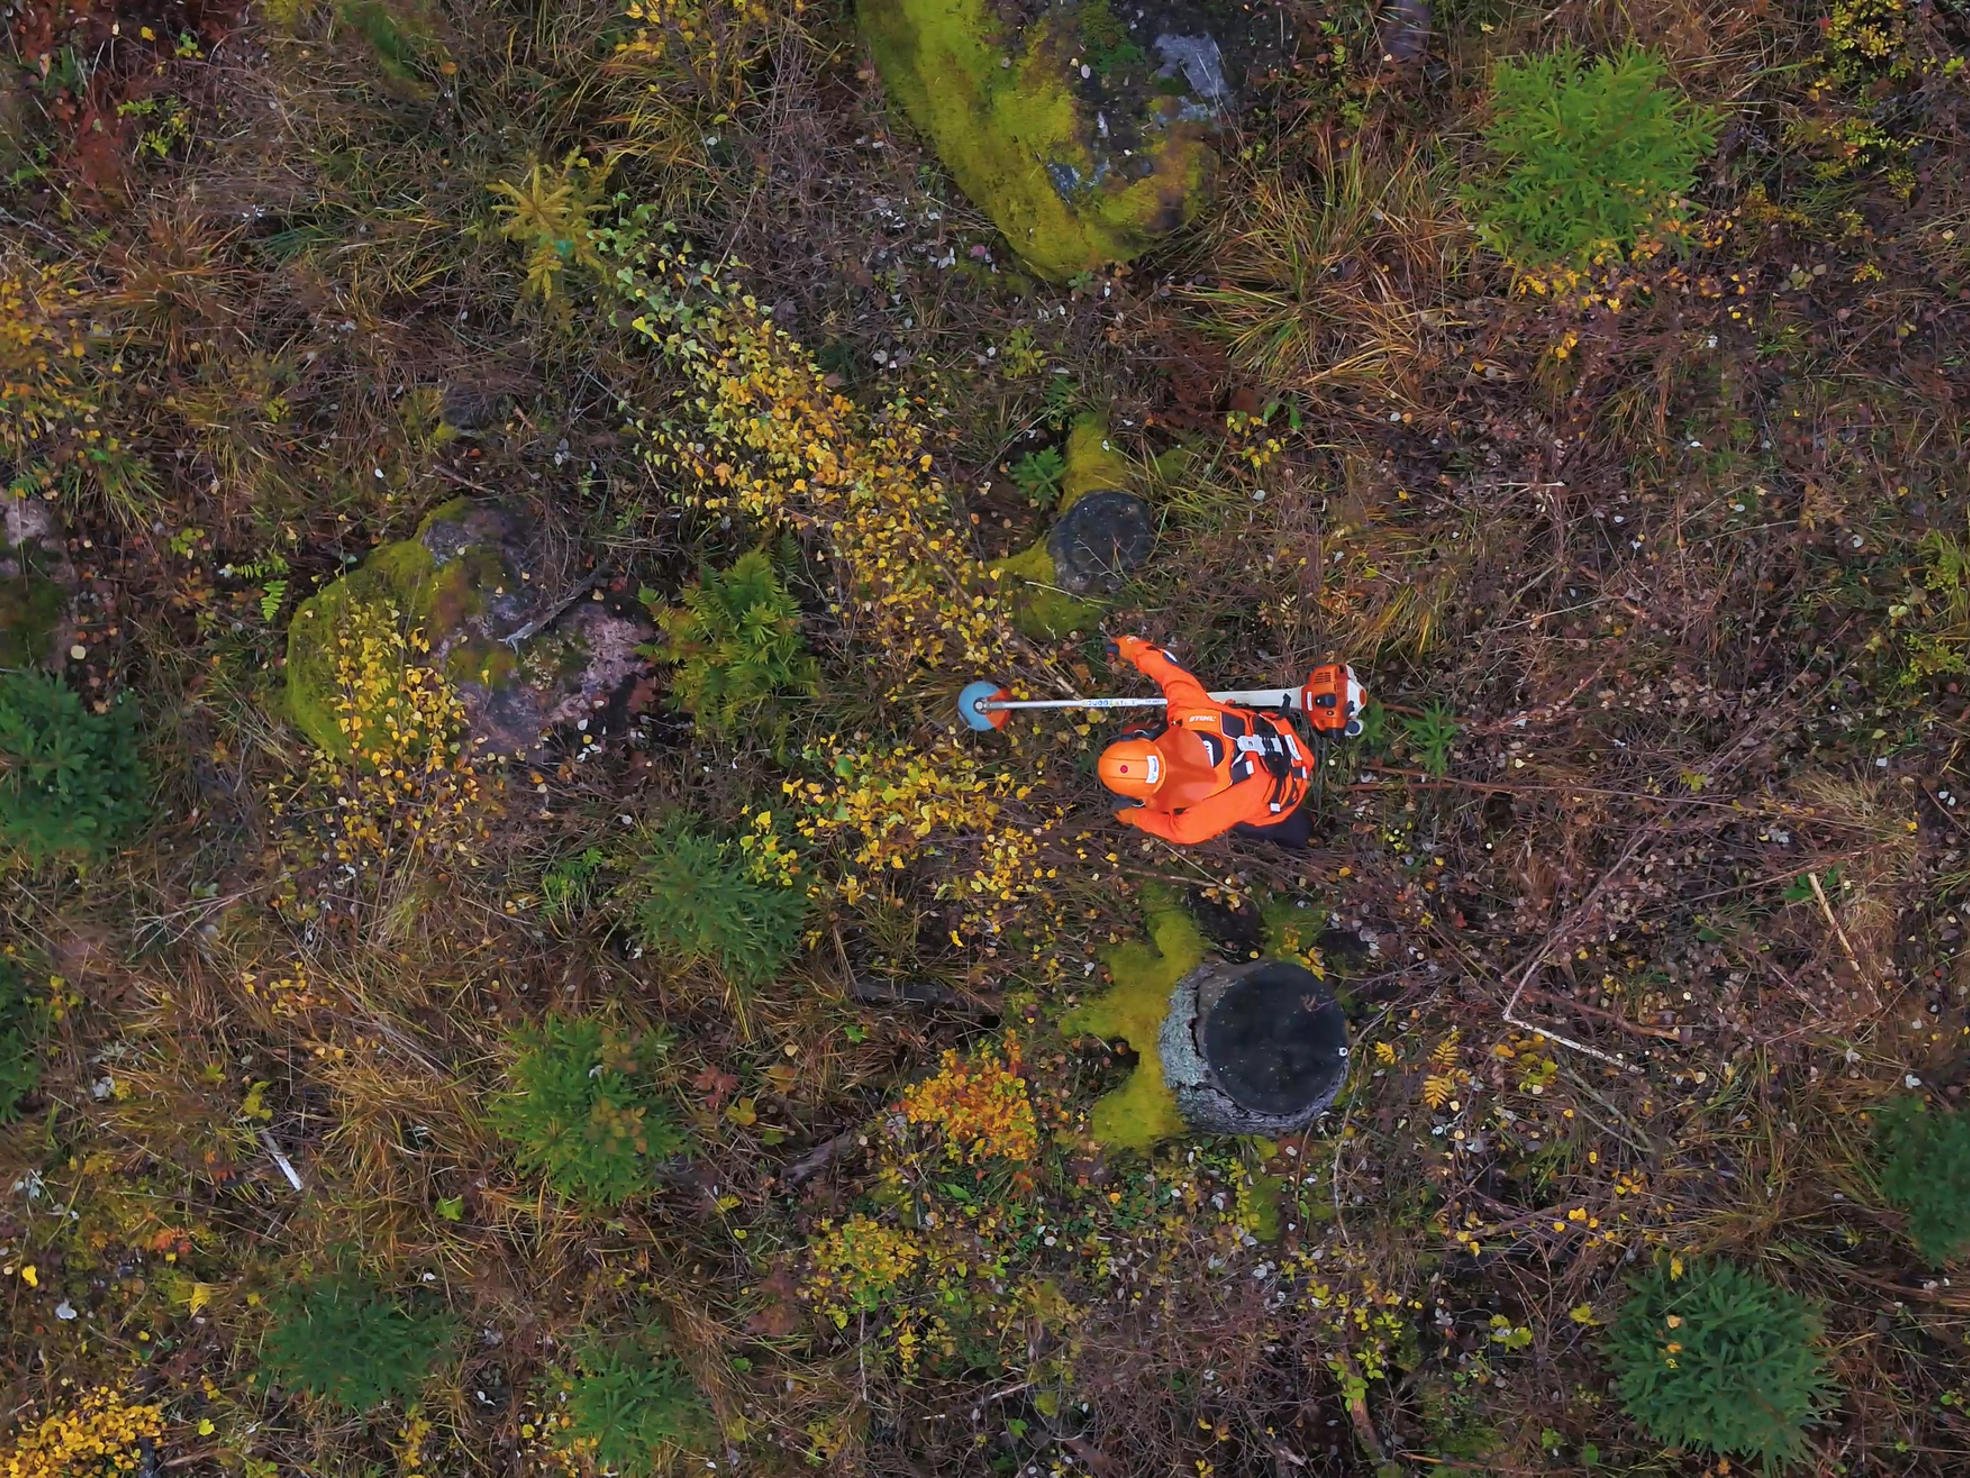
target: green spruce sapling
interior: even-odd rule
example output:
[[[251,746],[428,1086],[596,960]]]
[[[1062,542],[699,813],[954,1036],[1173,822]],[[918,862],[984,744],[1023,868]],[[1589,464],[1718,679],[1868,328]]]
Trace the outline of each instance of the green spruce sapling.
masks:
[[[16,961],[0,956],[0,1126],[18,1119],[20,1101],[39,1084],[40,1064],[37,1042],[37,1013],[28,995],[26,974]]]
[[[796,889],[754,877],[737,842],[705,834],[686,821],[672,820],[649,833],[629,889],[635,931],[645,949],[677,965],[713,965],[735,986],[747,989],[768,983],[798,947],[806,909],[805,895]]]
[[[679,605],[660,608],[652,591],[643,593],[646,604],[652,605],[665,640],[650,652],[656,660],[675,666],[672,700],[708,732],[728,736],[759,720],[770,701],[813,693],[819,672],[801,637],[799,605],[777,576],[766,553],[755,551],[744,554],[724,571],[709,573],[683,593]]]
[[[613,1207],[654,1187],[658,1167],[687,1143],[687,1132],[677,1124],[652,1071],[665,1048],[661,1038],[623,1033],[595,1019],[550,1015],[540,1027],[520,1026],[509,1040],[515,1055],[509,1071],[510,1087],[491,1101],[489,1119],[497,1133],[514,1146],[516,1162],[525,1170],[542,1172],[557,1192],[579,1201]]]
[[[139,756],[132,707],[116,700],[102,713],[94,712],[78,694],[52,675],[35,672],[0,672],[0,846],[11,845],[35,863],[62,857],[89,858],[105,854],[139,827],[147,815],[148,782]]]
[[[1915,1099],[1905,1099],[1890,1106],[1882,1115],[1879,1156],[1880,1180],[1884,1196],[1907,1217],[1906,1233],[1918,1252],[1931,1263],[1942,1263],[1970,1254],[1970,1114],[1958,1109],[1926,1109]]]
[[[633,1478],[646,1478],[658,1471],[665,1460],[684,1452],[701,1451],[717,1439],[710,1409],[682,1363],[646,1332],[614,1339],[592,1336],[577,1344],[574,1354],[575,1367],[567,1407],[570,1424],[563,1434],[566,1439],[591,1444],[600,1467]]]
[[[366,1414],[385,1402],[413,1398],[456,1339],[457,1323],[444,1313],[407,1304],[385,1294],[371,1279],[346,1270],[286,1288],[271,1300],[273,1320],[262,1346],[262,1362],[272,1380],[304,1391],[351,1414]]]
[[[1607,1352],[1615,1374],[1615,1389],[1627,1413],[1654,1439],[1669,1445],[1754,1461],[1770,1473],[1803,1456],[1807,1430],[1827,1405],[1829,1384],[1818,1342],[1821,1324],[1806,1302],[1762,1277],[1723,1259],[1699,1259],[1655,1268],[1639,1277],[1608,1330]]]
[[[1462,195],[1482,242],[1522,269],[1588,268],[1603,260],[1620,259],[1644,242],[1671,241],[1686,228],[1691,212],[1687,199],[1696,167],[1715,147],[1721,115],[1686,99],[1669,80],[1662,60],[1632,45],[1611,56],[1588,62],[1572,47],[1546,55],[1499,62],[1493,74],[1492,120],[1484,140],[1497,166],[1468,185]]]

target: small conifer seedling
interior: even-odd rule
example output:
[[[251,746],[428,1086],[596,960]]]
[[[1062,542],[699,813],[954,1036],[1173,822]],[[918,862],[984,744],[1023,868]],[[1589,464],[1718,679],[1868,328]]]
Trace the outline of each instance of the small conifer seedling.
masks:
[[[1756,1462],[1771,1473],[1803,1455],[1806,1430],[1826,1405],[1829,1384],[1818,1346],[1819,1320],[1804,1300],[1727,1260],[1706,1259],[1655,1268],[1638,1279],[1610,1327],[1607,1350],[1616,1377],[1615,1390],[1628,1413],[1655,1441]]]
[[[1715,147],[1719,118],[1714,111],[1692,104],[1669,82],[1663,61],[1643,49],[1632,47],[1588,64],[1575,49],[1500,63],[1493,74],[1493,118],[1484,140],[1498,167],[1473,181],[1463,194],[1482,241],[1518,267],[1584,267],[1624,257],[1638,245],[1665,244],[1684,230],[1690,218],[1687,196],[1697,165]]]
[[[646,1478],[679,1453],[701,1450],[717,1438],[712,1413],[682,1363],[647,1333],[612,1339],[590,1337],[577,1345],[567,1411],[570,1421],[564,1437],[589,1445],[602,1468],[633,1478]]]
[[[541,1172],[558,1192],[577,1200],[612,1207],[653,1187],[657,1165],[683,1147],[687,1137],[652,1078],[652,1068],[663,1047],[660,1039],[624,1034],[595,1019],[554,1016],[538,1027],[521,1027],[510,1039],[516,1054],[510,1070],[511,1087],[493,1099],[489,1116],[496,1131],[513,1145],[521,1168]]]
[[[139,827],[147,814],[148,783],[138,754],[131,707],[119,700],[102,713],[94,712],[75,691],[51,675],[36,672],[0,672],[0,847],[11,845],[35,863],[61,857],[89,858],[107,852]]]
[[[19,1115],[20,1101],[37,1086],[40,1076],[40,1062],[35,1040],[36,1013],[28,997],[25,972],[13,961],[0,956],[0,1126],[14,1121]]]
[[[289,1287],[272,1300],[273,1321],[262,1347],[262,1362],[271,1378],[352,1413],[366,1413],[385,1402],[413,1398],[453,1342],[457,1325],[442,1312],[414,1308],[388,1296],[366,1277],[345,1271]]]
[[[634,927],[646,950],[679,966],[712,965],[735,987],[755,987],[769,982],[798,947],[806,911],[806,895],[794,888],[756,876],[737,842],[709,835],[684,821],[671,821],[649,834],[631,886]]]
[[[766,553],[755,551],[743,555],[723,572],[710,573],[682,593],[681,602],[656,614],[665,639],[651,654],[675,668],[673,700],[709,732],[728,735],[761,720],[771,699],[813,693],[819,672],[801,637],[799,605],[779,580]]]
[[[1890,1107],[1883,1116],[1880,1150],[1881,1189],[1890,1203],[1905,1214],[1907,1235],[1921,1256],[1937,1264],[1970,1254],[1970,1115],[1960,1110],[1926,1110],[1916,1101],[1908,1098]]]

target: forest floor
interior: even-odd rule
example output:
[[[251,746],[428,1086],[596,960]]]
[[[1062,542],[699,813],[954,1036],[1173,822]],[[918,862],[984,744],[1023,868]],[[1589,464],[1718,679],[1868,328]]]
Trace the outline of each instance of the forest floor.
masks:
[[[1219,138],[1213,202],[1136,263],[1050,285],[1026,270],[891,103],[846,6],[267,0],[7,0],[0,98],[0,463],[59,520],[71,590],[57,669],[96,711],[127,694],[147,771],[146,823],[96,855],[0,863],[0,963],[24,983],[15,1027],[38,1060],[0,1137],[0,1432],[6,1474],[1034,1473],[1718,1473],[1744,1470],[1630,1420],[1605,1351],[1628,1287],[1650,1267],[1730,1259],[1806,1301],[1827,1382],[1801,1471],[1946,1475],[1970,1471],[1970,1288],[1916,1250],[1879,1156],[1880,1111],[1910,1098],[1948,1114],[1970,1080],[1970,816],[1961,805],[1970,624],[1970,202],[1957,3],[1451,0],[1433,16],[1286,0],[1277,55]],[[596,723],[518,761],[464,753],[442,679],[395,693],[402,749],[379,765],[325,756],[297,725],[286,673],[295,608],[458,497],[501,500],[549,532],[572,592],[633,616],[761,549],[796,636],[771,699],[728,724],[691,720],[680,665],[653,663]],[[953,725],[956,689],[986,675],[1044,694],[1148,689],[1103,657],[1103,630],[1164,640],[1213,687],[1294,682],[1321,660],[1352,660],[1377,700],[1367,732],[1324,767],[1304,854],[1232,840],[1179,850],[1115,826],[1091,761],[1112,724],[1054,717],[975,737]],[[1124,949],[1175,901],[1228,956],[1285,946],[1325,975],[1350,1017],[1352,1074],[1334,1111],[1300,1135],[1098,1142],[1089,1117],[1146,1047],[1075,1033],[1062,1017],[1156,957]],[[1722,121],[1695,178],[1687,247],[1561,281],[1513,269],[1472,228],[1496,60],[1633,41]],[[1092,414],[1158,518],[1154,556],[1077,637],[1015,640],[973,574],[1042,535],[1069,425]],[[820,444],[893,502],[826,507],[788,472]],[[777,453],[746,439],[755,413],[788,432]]]

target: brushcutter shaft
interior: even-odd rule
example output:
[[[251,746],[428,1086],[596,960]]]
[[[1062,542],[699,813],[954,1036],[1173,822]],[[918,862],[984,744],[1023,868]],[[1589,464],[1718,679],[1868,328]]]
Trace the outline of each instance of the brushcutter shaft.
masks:
[[[990,700],[981,702],[976,705],[981,712],[1033,709],[1117,709],[1166,705],[1167,700],[1161,697],[1108,697],[1091,699],[1077,698],[1050,700]]]
[[[985,699],[975,705],[980,712],[1026,709],[1068,709],[1073,708],[1106,710],[1136,707],[1167,706],[1166,698],[1157,697],[1117,697],[1038,700]],[[1210,697],[1215,701],[1251,707],[1296,707],[1300,690],[1279,688],[1264,690],[1238,690],[1210,693]]]

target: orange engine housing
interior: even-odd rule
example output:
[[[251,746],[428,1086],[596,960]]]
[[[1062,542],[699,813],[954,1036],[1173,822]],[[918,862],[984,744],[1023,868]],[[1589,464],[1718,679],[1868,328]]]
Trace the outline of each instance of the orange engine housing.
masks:
[[[1368,702],[1368,694],[1351,667],[1344,664],[1327,664],[1313,670],[1302,689],[1301,713],[1309,727],[1318,734],[1351,738],[1360,735],[1363,727],[1361,715]]]

